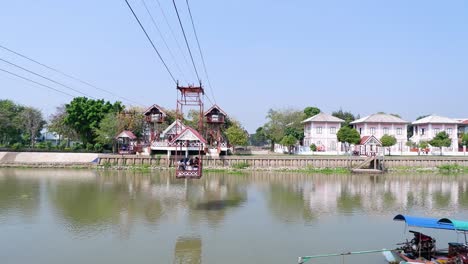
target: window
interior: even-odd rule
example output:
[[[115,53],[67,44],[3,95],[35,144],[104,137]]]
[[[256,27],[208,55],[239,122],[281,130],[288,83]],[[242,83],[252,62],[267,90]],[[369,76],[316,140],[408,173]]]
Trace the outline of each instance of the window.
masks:
[[[362,134],[362,128],[359,128],[359,134]]]
[[[330,134],[336,134],[336,127],[330,127]]]
[[[389,134],[389,128],[388,127],[384,127],[383,129],[383,133],[387,135]]]
[[[397,128],[397,135],[402,135],[402,128]]]
[[[453,131],[453,129],[451,128],[447,128],[447,134],[451,135]]]
[[[439,128],[435,128],[434,130],[434,134],[437,135],[440,131],[440,129]]]
[[[316,130],[316,134],[322,134],[322,127],[317,127]]]
[[[425,128],[421,128],[421,133],[419,134],[424,135],[425,135]]]
[[[375,135],[376,129],[375,127],[371,127],[370,129],[370,133],[371,135]]]
[[[334,151],[336,150],[336,142],[335,141],[331,141],[329,144],[329,150]]]

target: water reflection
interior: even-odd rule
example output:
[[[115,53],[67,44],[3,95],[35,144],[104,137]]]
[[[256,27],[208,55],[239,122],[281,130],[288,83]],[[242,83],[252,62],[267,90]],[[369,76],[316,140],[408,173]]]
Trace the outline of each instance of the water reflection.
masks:
[[[202,264],[202,240],[198,237],[179,237],[175,245],[174,252],[174,264]]]

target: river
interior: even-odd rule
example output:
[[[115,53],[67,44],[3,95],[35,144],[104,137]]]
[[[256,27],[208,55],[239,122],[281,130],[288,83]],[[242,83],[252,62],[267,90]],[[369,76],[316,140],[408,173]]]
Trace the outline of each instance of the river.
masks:
[[[365,175],[307,175],[298,173],[252,172],[240,175],[224,173],[206,173],[201,180],[178,180],[166,172],[105,171],[50,169],[0,169],[0,259],[2,264],[33,263],[95,263],[106,264],[129,263],[224,263],[297,263],[298,256],[350,251],[390,248],[410,237],[403,223],[392,221],[393,216],[400,213],[420,216],[445,217],[468,220],[468,175],[444,175],[428,174],[371,176]],[[307,263],[385,263],[383,255],[374,254],[313,260]],[[440,248],[446,247],[446,242],[463,240],[451,231],[422,230],[430,235],[434,235]]]

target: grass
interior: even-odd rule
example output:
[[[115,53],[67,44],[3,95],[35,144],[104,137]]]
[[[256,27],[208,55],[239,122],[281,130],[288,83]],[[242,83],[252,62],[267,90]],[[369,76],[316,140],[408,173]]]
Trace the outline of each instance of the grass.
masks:
[[[231,168],[238,169],[245,169],[249,167],[249,164],[246,162],[240,162],[231,166],[233,167]]]
[[[307,173],[311,173],[330,174],[349,174],[350,172],[350,170],[346,168],[339,168],[341,167],[333,168],[324,168],[310,167],[310,166],[303,169],[295,169],[289,170],[285,169],[281,170],[278,171],[288,172]]]
[[[447,173],[468,173],[468,167],[466,166],[462,166],[458,164],[443,164],[437,167],[437,168],[440,172]]]

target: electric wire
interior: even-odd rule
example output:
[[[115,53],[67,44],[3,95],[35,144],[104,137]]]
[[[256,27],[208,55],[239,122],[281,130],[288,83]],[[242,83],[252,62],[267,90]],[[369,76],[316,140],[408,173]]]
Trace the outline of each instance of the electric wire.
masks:
[[[157,30],[157,31],[159,34],[170,55],[173,60],[175,65],[179,72],[182,76],[185,81],[187,81],[185,76],[176,60],[174,55],[168,45],[162,33],[153,16],[148,8],[148,7],[145,0],[141,0],[142,3],[147,13],[151,19],[152,23]]]
[[[204,70],[208,83],[209,89],[210,87],[211,96],[212,96],[215,103],[216,105],[216,101],[211,83],[208,73],[206,65],[202,51],[198,36],[195,26],[194,21],[189,3],[189,2],[190,1],[186,0],[186,2],[190,18],[191,21],[194,34],[198,47]]]
[[[151,44],[154,50],[157,54],[159,58],[165,67],[165,68],[169,74],[174,83],[177,84],[177,82],[169,68],[154,44],[144,27],[140,21],[138,17],[129,3],[128,0],[125,0],[126,3],[131,12],[146,36],[148,40]]]
[[[161,13],[172,36],[175,42],[177,47],[181,54],[186,66],[188,66],[190,69],[190,65],[184,52],[175,34],[173,29],[170,24],[165,12],[159,0],[153,0],[153,3],[156,7],[156,2],[158,6]]]
[[[2,71],[9,74],[17,77],[22,79],[33,83],[47,88],[74,98],[75,96],[66,92],[62,91],[47,85],[45,85],[30,79],[19,75],[6,70],[0,68],[0,71]]]
[[[2,45],[0,45],[0,49],[1,48],[10,52],[16,55],[28,60],[44,67],[48,69],[58,73],[64,76],[74,80],[88,86],[107,93],[111,95],[126,101],[132,103],[139,105],[143,105],[139,103],[132,100],[116,94],[112,92],[102,88],[96,86],[88,82],[78,78],[74,76],[64,72],[56,68],[54,68],[38,61],[18,52],[6,47]]]
[[[12,66],[16,67],[34,75],[38,76],[49,81],[54,83],[71,90],[78,93],[82,95],[90,98],[95,99],[94,97],[80,91],[74,88],[64,84],[56,81],[52,79],[42,75],[34,72],[4,59],[0,58],[0,61],[2,61]]]
[[[193,57],[185,32],[183,25],[181,21],[177,6],[175,0],[172,0],[174,8],[176,12],[179,23],[180,26],[182,31],[187,48],[189,52],[189,53],[192,63],[194,69],[198,80],[199,81],[201,80],[198,73]]]

